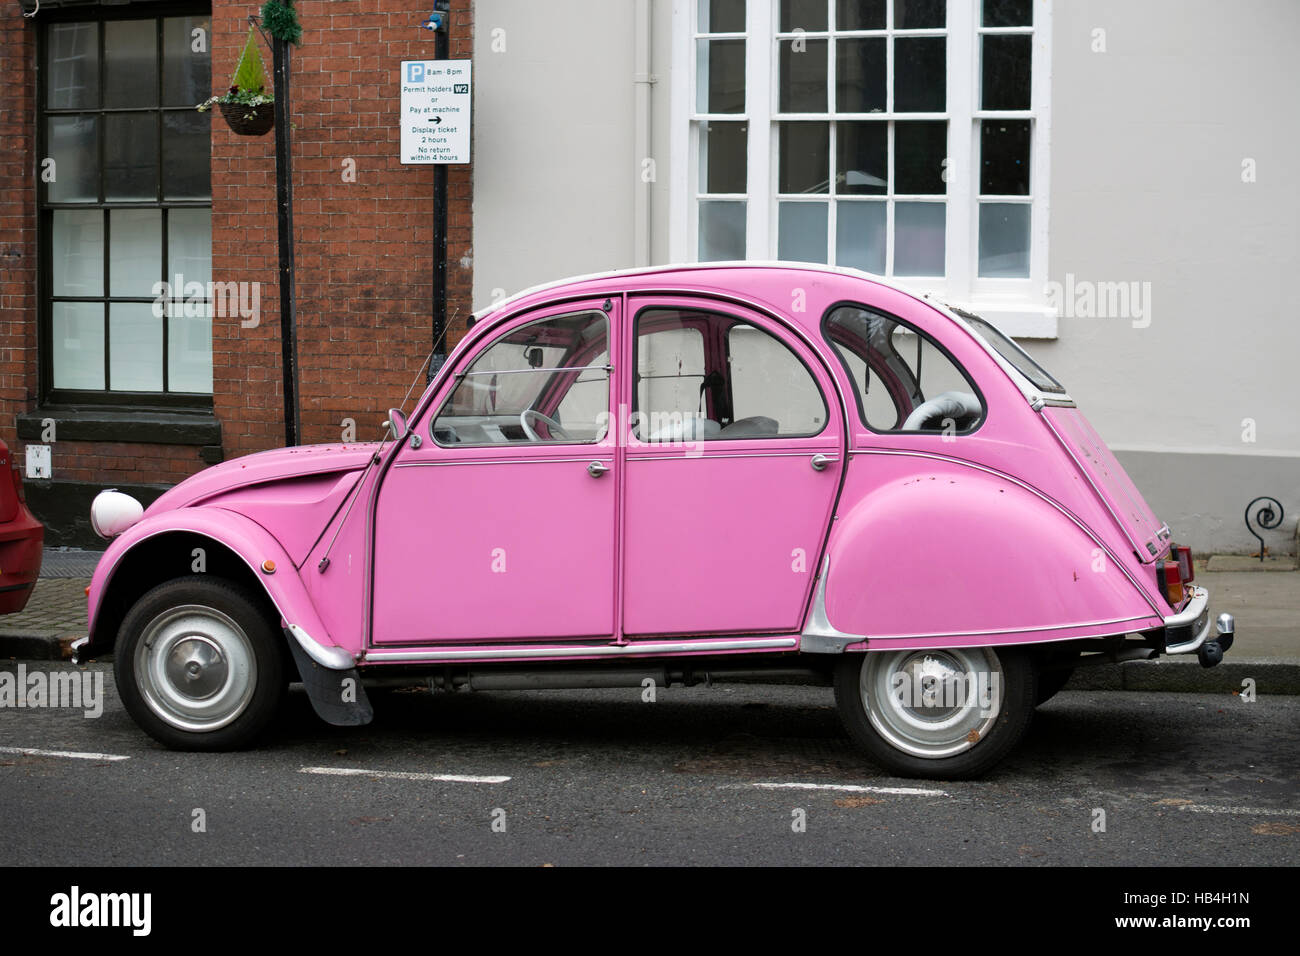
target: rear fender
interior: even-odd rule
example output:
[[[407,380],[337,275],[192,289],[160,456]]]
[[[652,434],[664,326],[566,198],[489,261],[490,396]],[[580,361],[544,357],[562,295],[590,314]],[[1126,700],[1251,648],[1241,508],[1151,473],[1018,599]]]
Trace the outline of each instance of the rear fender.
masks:
[[[850,501],[855,476],[873,487],[835,522],[802,647],[809,651],[1005,645],[1123,634],[1161,626],[1163,620],[1128,571],[1090,530],[1059,506],[1020,481],[979,466],[949,459],[854,455],[842,501]]]

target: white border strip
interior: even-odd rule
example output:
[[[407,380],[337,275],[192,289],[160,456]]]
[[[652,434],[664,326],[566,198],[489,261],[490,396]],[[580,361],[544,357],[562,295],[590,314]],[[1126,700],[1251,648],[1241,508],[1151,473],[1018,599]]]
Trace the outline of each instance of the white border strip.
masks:
[[[948,796],[947,791],[916,788],[881,787],[859,785],[806,783],[799,782],[759,782],[748,785],[756,788],[772,790],[784,789],[799,790],[823,790],[845,792],[855,792],[907,796]]]
[[[1243,807],[1186,804],[1178,806],[1178,810],[1199,813],[1224,814],[1231,814],[1293,817],[1300,816],[1300,809],[1275,809]]]
[[[121,761],[131,759],[127,756],[88,752],[70,752],[30,748],[0,747],[0,754],[9,754],[27,756],[52,757],[102,761]]]
[[[511,780],[510,776],[478,776],[379,770],[372,770],[357,768],[316,767],[301,767],[298,773],[333,776],[361,776],[390,779],[478,784],[501,784]]]

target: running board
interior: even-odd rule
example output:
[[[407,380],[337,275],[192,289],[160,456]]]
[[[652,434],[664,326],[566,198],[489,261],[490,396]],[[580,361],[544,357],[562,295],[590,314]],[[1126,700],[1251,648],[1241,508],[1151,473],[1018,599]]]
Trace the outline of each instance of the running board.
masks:
[[[642,641],[621,645],[525,645],[510,647],[470,648],[450,646],[415,649],[372,649],[365,652],[362,664],[394,663],[413,664],[435,664],[468,661],[499,661],[536,659],[567,660],[586,658],[621,658],[735,651],[762,651],[797,650],[799,642],[798,636],[785,637],[678,641]]]

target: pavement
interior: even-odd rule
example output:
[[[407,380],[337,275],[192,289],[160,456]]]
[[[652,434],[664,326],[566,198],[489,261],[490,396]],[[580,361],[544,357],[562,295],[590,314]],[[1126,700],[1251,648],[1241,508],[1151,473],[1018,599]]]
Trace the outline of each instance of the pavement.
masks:
[[[1077,690],[1172,691],[1206,693],[1239,693],[1253,684],[1256,693],[1300,695],[1300,574],[1293,559],[1271,559],[1266,563],[1235,556],[1216,556],[1197,562],[1196,583],[1210,589],[1213,614],[1228,612],[1236,616],[1237,638],[1221,665],[1211,669],[1202,668],[1192,655],[1078,669],[1067,688]],[[86,590],[99,553],[47,547],[40,579],[25,610],[0,618],[0,659],[58,660],[67,658],[69,643],[87,632]]]

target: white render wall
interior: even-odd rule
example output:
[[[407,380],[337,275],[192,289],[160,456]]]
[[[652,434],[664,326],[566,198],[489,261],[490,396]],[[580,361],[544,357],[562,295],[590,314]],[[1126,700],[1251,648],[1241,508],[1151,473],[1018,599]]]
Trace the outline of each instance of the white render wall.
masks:
[[[1133,318],[1060,318],[1058,340],[1027,345],[1064,383],[1181,542],[1202,550],[1248,550],[1258,546],[1242,524],[1242,511],[1251,499],[1264,493],[1279,498],[1287,510],[1286,529],[1266,536],[1271,547],[1292,549],[1296,515],[1300,510],[1300,317],[1295,285],[1300,269],[1300,121],[1299,4],[1294,0],[1244,0],[1227,6],[1214,0],[1056,0],[1054,18],[1049,277],[1054,281],[1150,282],[1150,326],[1135,329]],[[1092,52],[1095,29],[1105,29],[1106,53]],[[1242,182],[1244,161],[1254,159],[1256,182]],[[1243,442],[1244,419],[1254,420],[1255,442]]]
[[[1054,6],[1049,276],[1062,284],[1126,282],[1151,291],[1148,314],[1109,317],[1061,316],[1058,340],[1024,343],[1069,389],[1178,539],[1201,551],[1246,551],[1256,545],[1241,523],[1241,510],[1256,495],[1274,494],[1288,510],[1285,528],[1266,536],[1274,550],[1292,550],[1300,499],[1300,317],[1292,289],[1300,269],[1300,121],[1300,69],[1295,54],[1300,24],[1299,0],[1056,0]],[[495,295],[569,275],[635,265],[634,199],[642,167],[634,145],[635,0],[478,0],[476,7],[474,153],[474,306],[488,305]],[[667,261],[668,189],[673,174],[669,161],[672,11],[685,0],[653,0],[651,157],[656,163],[650,222],[652,262]],[[1241,182],[1245,160],[1254,160],[1256,182]],[[1253,420],[1255,442],[1243,442],[1244,419]],[[1105,53],[1093,52],[1098,30],[1105,30]]]

